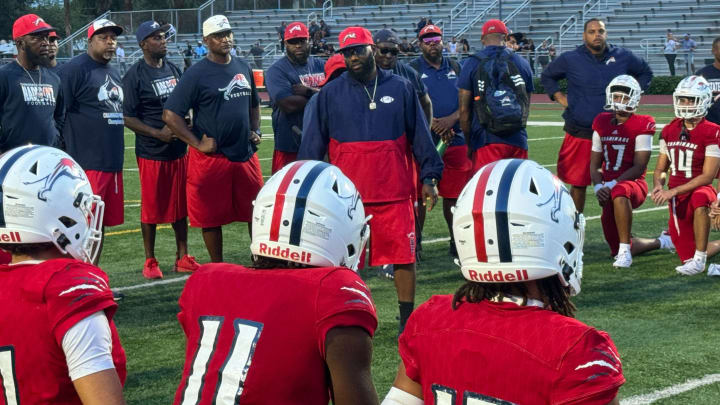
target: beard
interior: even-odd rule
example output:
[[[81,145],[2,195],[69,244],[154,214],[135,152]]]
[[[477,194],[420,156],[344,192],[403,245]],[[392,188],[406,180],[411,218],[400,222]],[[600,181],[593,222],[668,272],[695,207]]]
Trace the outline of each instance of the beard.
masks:
[[[361,82],[365,80],[369,76],[372,71],[375,64],[375,61],[371,54],[362,64],[362,69],[356,72],[352,69],[348,69],[348,74],[354,79]]]

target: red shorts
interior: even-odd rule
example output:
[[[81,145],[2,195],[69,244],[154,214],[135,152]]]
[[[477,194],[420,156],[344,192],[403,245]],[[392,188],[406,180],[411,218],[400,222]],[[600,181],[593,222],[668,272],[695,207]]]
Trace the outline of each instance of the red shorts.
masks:
[[[669,219],[668,223],[670,235],[680,260],[684,261],[693,257],[696,249],[693,222],[695,209],[702,207],[707,207],[716,200],[716,193],[713,187],[709,185],[705,185],[697,188],[691,192],[677,196],[669,204]]]
[[[282,169],[286,165],[297,160],[297,152],[286,152],[275,150],[273,154],[272,165],[271,169],[273,174]]]
[[[489,144],[475,150],[472,161],[472,173],[475,173],[487,164],[503,159],[511,158],[528,159],[528,154],[527,150],[511,145],[500,143],[495,143],[493,144]]]
[[[557,172],[557,176],[564,182],[574,186],[585,187],[591,184],[589,165],[592,143],[591,139],[585,139],[572,136],[566,133],[564,140],[558,155]]]
[[[469,179],[472,177],[473,172],[472,170],[473,166],[472,162],[467,155],[468,149],[467,145],[461,145],[457,146],[449,146],[443,156],[444,168],[442,174],[442,178],[438,185],[438,192],[441,197],[445,198],[454,199],[458,198],[460,193]]]
[[[643,204],[648,193],[648,187],[644,178],[632,181],[628,180],[617,183],[611,190],[611,199],[613,200],[619,197],[623,197],[628,198],[634,210]],[[602,226],[605,238],[610,248],[612,256],[616,256],[619,248],[619,237],[615,219],[613,202],[609,201],[603,208],[601,218]]]
[[[256,153],[247,162],[231,162],[222,154],[206,155],[193,148],[189,148],[187,171],[187,206],[191,227],[209,228],[220,226],[235,222],[249,222],[252,216],[252,204],[263,184],[263,180],[259,160]]]
[[[405,200],[383,203],[364,203],[365,215],[373,215],[369,223],[370,227],[370,240],[369,245],[371,266],[376,266],[388,264],[406,264],[415,262],[415,250],[416,246],[415,223],[412,200]]]
[[[141,189],[141,222],[147,224],[155,224],[172,223],[187,217],[186,191],[187,173],[187,155],[174,160],[165,161],[137,158]]]
[[[101,171],[87,170],[86,173],[94,194],[99,195],[105,204],[103,226],[109,227],[124,224],[124,201],[123,178],[122,171],[118,172],[105,172]]]

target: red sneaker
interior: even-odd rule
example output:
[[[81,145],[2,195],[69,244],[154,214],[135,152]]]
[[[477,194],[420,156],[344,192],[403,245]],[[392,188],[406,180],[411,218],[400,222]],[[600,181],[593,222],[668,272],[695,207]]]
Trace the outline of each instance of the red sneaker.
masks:
[[[186,254],[180,259],[176,261],[175,266],[175,272],[185,273],[192,272],[198,269],[201,266],[197,262],[194,257]]]
[[[146,279],[163,279],[163,274],[160,269],[157,260],[153,258],[146,259],[142,273]]]

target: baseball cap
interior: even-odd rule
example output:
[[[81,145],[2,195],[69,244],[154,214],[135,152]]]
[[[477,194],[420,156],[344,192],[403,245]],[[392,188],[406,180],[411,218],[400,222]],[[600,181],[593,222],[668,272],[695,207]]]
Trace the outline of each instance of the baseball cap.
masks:
[[[136,38],[139,43],[156,32],[159,31],[166,32],[170,29],[170,25],[166,24],[162,25],[155,21],[146,21],[139,25],[136,31]]]
[[[351,47],[365,45],[374,45],[371,33],[366,29],[362,27],[348,27],[340,33],[338,37],[339,39],[340,50]]]
[[[427,25],[422,28],[418,34],[418,38],[421,38],[426,35],[430,34],[434,34],[442,36],[443,34],[441,29],[437,26],[430,24],[432,25]]]
[[[40,17],[35,14],[27,14],[20,17],[14,22],[12,35],[14,40],[20,37],[30,34],[51,31],[55,30]]]
[[[50,30],[49,37],[52,38],[59,38],[59,36],[55,30],[51,31]]]
[[[106,29],[114,31],[116,35],[120,35],[123,31],[123,29],[112,21],[105,19],[100,19],[93,22],[88,29],[88,39],[89,39],[98,32]]]
[[[501,20],[495,19],[491,19],[484,24],[482,28],[482,37],[488,34],[499,33],[507,35],[508,34],[508,30],[505,24]]]
[[[298,38],[309,38],[309,31],[306,25],[301,22],[292,22],[286,26],[284,34],[284,40],[288,40]]]
[[[203,22],[203,38],[213,34],[226,31],[231,31],[231,27],[229,22],[226,16],[218,14],[210,17]]]
[[[329,80],[333,73],[340,69],[346,69],[345,61],[343,55],[339,53],[336,53],[328,59],[325,65],[325,79],[318,85],[321,87],[325,85]]]
[[[400,45],[400,41],[395,32],[389,29],[381,29],[375,33],[373,38],[375,43],[386,42]]]

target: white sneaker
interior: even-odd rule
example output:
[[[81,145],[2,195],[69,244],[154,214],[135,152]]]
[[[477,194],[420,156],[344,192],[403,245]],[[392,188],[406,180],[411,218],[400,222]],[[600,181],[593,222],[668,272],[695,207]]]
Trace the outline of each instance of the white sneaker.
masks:
[[[676,271],[681,274],[690,276],[702,273],[705,269],[705,263],[702,262],[693,258],[685,261],[683,265],[676,267]]]
[[[666,249],[671,250],[675,248],[671,238],[667,230],[663,230],[657,239],[659,240],[660,244],[660,249]]]
[[[613,267],[620,268],[628,268],[631,266],[632,262],[632,256],[630,251],[626,250],[627,251],[622,251],[618,253],[618,254],[615,258],[615,262],[613,263]]]
[[[720,276],[720,265],[716,264],[710,264],[708,268],[708,272],[707,275],[710,276]]]

